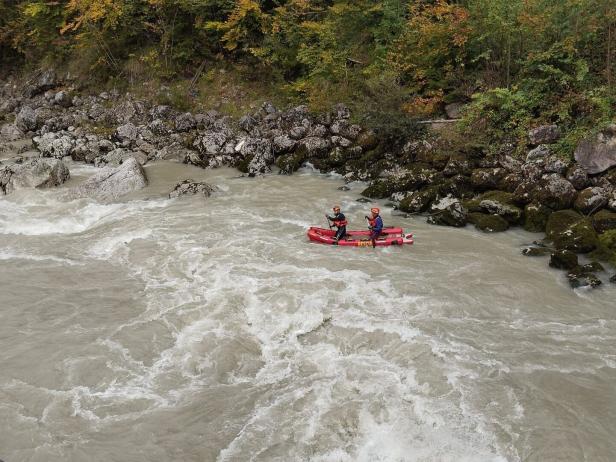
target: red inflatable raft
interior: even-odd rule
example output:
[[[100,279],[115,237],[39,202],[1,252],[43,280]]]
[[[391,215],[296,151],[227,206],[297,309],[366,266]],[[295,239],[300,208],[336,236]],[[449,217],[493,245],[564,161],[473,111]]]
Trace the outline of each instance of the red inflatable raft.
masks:
[[[343,246],[366,247],[372,246],[372,241],[369,239],[370,231],[348,231],[344,239],[337,241],[334,238],[336,233],[334,230],[316,227],[311,227],[306,234],[311,241],[326,244]],[[375,242],[377,246],[387,246],[396,245],[413,244],[413,234],[404,234],[403,228],[383,228],[383,232],[379,238]]]

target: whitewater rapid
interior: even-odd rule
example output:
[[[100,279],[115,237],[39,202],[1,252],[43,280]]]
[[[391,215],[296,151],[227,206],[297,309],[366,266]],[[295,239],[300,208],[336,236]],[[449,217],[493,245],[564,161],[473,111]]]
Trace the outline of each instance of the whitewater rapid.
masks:
[[[0,458],[5,461],[326,461],[330,462],[467,461],[608,461],[616,459],[616,317],[615,288],[607,286],[594,291],[568,289],[562,273],[546,269],[546,260],[523,257],[519,249],[538,237],[518,230],[498,235],[430,226],[421,217],[399,218],[384,208],[386,225],[398,225],[415,234],[416,245],[403,248],[334,248],[306,242],[306,227],[325,223],[324,213],[339,202],[354,227],[363,227],[368,204],[357,203],[362,184],[340,192],[341,179],[308,171],[289,177],[240,178],[235,170],[206,171],[168,162],[146,167],[152,185],[118,203],[101,204],[85,199],[66,201],[62,190],[20,191],[0,201]],[[166,198],[174,183],[185,178],[204,179],[221,189],[212,198]],[[94,172],[93,168],[73,164],[71,186]]]

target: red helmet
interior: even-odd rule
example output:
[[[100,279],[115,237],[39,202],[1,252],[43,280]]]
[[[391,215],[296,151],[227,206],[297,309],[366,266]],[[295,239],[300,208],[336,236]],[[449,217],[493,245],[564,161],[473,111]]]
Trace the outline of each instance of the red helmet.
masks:
[[[333,211],[339,211],[341,210],[340,206],[336,205],[333,207]]]
[[[373,208],[371,208],[371,212],[378,215],[380,213],[380,209],[375,207]]]

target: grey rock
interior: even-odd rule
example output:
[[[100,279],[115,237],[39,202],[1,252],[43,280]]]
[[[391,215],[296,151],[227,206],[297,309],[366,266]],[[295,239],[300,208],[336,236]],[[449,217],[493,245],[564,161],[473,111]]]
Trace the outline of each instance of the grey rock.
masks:
[[[429,209],[430,216],[427,223],[444,226],[463,227],[467,224],[468,212],[462,205],[460,200],[451,196],[447,196],[432,204]]]
[[[549,146],[542,144],[528,152],[526,159],[527,162],[535,161],[540,159],[544,159],[550,155],[551,153]]]
[[[571,183],[557,174],[544,175],[539,185],[534,192],[534,197],[538,202],[547,206],[554,210],[568,209],[572,205],[576,197],[577,192]]]
[[[252,138],[248,138],[242,145],[240,152],[243,158],[251,158],[247,168],[247,172],[251,177],[271,172],[271,165],[274,161],[274,157],[271,140],[266,139]]]
[[[195,145],[200,152],[205,155],[212,156],[220,153],[228,138],[224,133],[220,132],[212,131],[208,131],[201,137],[196,140]]]
[[[217,189],[216,187],[208,184],[204,182],[196,182],[190,179],[187,179],[177,184],[174,188],[169,194],[169,198],[175,198],[188,195],[201,195],[205,197],[210,197]]]
[[[584,214],[589,214],[597,211],[604,207],[608,202],[608,195],[606,189],[599,187],[589,187],[580,192],[577,197],[574,204],[575,209]]]
[[[601,132],[594,138],[581,141],[576,148],[574,155],[577,162],[587,173],[592,175],[603,172],[616,165],[616,123]]]
[[[32,139],[35,146],[40,152],[42,157],[51,157],[60,159],[71,154],[75,144],[74,139],[69,134],[63,133],[45,133],[44,135],[35,137]]]
[[[19,112],[15,119],[15,124],[22,132],[26,132],[36,130],[37,126],[37,117],[34,109],[29,106],[23,106]]]
[[[248,133],[249,133],[256,127],[258,123],[256,119],[253,117],[249,115],[244,115],[246,116],[243,116],[239,119],[238,124],[242,130],[243,130]]]
[[[64,91],[60,91],[55,94],[53,99],[54,103],[62,107],[67,108],[71,107],[73,104],[72,99],[68,92]]]
[[[122,196],[131,192],[139,190],[147,186],[148,182],[145,172],[140,164],[133,158],[129,158],[123,164],[116,168],[107,167],[102,170],[79,185],[71,189],[69,195],[74,198],[89,197],[106,202],[115,200]]]
[[[543,125],[529,131],[528,135],[530,143],[534,145],[547,144],[552,143],[556,141],[560,138],[561,134],[559,127],[555,125]]]
[[[578,166],[574,165],[567,171],[566,175],[566,179],[571,182],[574,187],[578,190],[581,190],[587,187],[590,183],[588,175],[585,170]]]
[[[327,139],[316,137],[309,137],[301,140],[298,144],[297,149],[302,151],[306,156],[307,158],[316,157],[324,157],[328,154],[331,147],[331,142]]]
[[[195,129],[197,126],[197,122],[195,118],[191,113],[187,112],[179,115],[175,119],[175,127],[177,131],[182,132],[186,132]]]
[[[55,187],[65,182],[70,176],[69,170],[61,160],[51,159],[34,158],[21,164],[10,167],[13,171],[9,181],[5,186],[5,192],[8,194],[17,190],[29,188],[36,188],[41,189]]]
[[[56,73],[53,69],[48,69],[39,72],[35,79],[27,84],[24,90],[24,94],[27,98],[31,98],[48,90],[55,88],[58,84]]]
[[[138,136],[139,136],[139,132],[136,126],[131,123],[127,123],[118,127],[117,128],[115,134],[116,139],[123,143],[126,142],[131,143],[137,140]]]
[[[278,155],[278,154],[282,154],[290,152],[294,149],[296,145],[296,141],[288,135],[284,134],[285,135],[276,136],[273,141],[273,145],[274,153]]]

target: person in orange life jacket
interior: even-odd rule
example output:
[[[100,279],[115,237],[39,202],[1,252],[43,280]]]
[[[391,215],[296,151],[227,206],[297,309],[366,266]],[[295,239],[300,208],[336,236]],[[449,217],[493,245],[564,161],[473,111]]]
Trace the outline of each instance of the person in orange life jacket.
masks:
[[[327,215],[326,216],[328,220],[333,222],[333,223],[337,228],[336,234],[334,238],[335,240],[339,240],[343,238],[346,234],[346,229],[347,221],[339,206],[334,206],[333,209],[335,216],[331,217]]]
[[[383,228],[383,221],[380,215],[380,210],[377,208],[372,208],[371,210],[372,218],[366,217],[369,223],[369,228],[371,232],[370,237],[371,242],[372,240],[373,247],[376,247],[376,239],[381,235]]]

